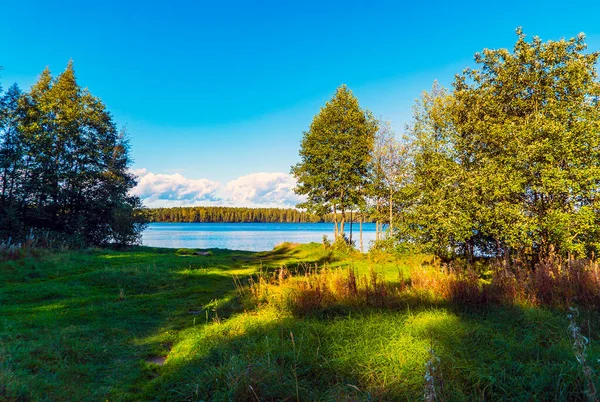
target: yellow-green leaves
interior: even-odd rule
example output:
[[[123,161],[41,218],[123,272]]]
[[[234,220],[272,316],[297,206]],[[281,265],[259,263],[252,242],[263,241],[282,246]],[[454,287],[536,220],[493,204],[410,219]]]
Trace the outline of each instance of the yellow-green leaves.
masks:
[[[470,242],[487,254],[521,256],[537,258],[551,252],[586,254],[592,251],[600,234],[596,228],[598,222],[597,195],[600,183],[600,89],[596,68],[598,53],[587,53],[583,35],[567,40],[543,42],[538,36],[529,41],[519,28],[517,41],[512,51],[485,49],[475,57],[478,69],[468,69],[456,78],[453,91],[447,94],[434,88],[433,94],[425,94],[416,110],[412,131],[418,151],[415,155],[416,182],[420,195],[414,207],[415,226],[424,239],[435,244],[438,250],[451,253],[464,251]]]
[[[356,207],[364,196],[364,188],[367,182],[368,166],[377,124],[369,112],[360,108],[358,101],[346,86],[342,85],[314,118],[308,131],[304,134],[300,151],[301,162],[292,167],[292,172],[298,181],[296,192],[307,196],[307,201],[300,205],[317,214],[343,212]],[[343,233],[343,221],[339,232]]]

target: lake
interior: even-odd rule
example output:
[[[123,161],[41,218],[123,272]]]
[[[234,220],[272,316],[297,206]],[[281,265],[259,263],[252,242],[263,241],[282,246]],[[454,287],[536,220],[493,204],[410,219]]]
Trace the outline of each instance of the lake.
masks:
[[[283,242],[301,243],[322,242],[323,235],[327,235],[329,239],[333,240],[333,223],[151,223],[142,234],[142,244],[146,246],[173,248],[225,248],[234,250],[263,251],[271,250],[277,245]],[[375,239],[375,223],[364,223],[363,228],[363,236],[364,248],[368,250],[369,242]],[[359,247],[359,224],[355,223],[353,227],[353,239]],[[345,230],[348,237],[350,233],[350,225],[348,223]]]

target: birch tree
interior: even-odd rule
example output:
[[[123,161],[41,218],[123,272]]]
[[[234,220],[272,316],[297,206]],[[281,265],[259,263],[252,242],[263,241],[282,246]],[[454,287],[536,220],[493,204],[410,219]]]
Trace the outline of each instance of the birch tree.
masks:
[[[394,230],[394,214],[396,209],[394,196],[406,185],[410,176],[410,156],[407,143],[400,140],[393,131],[389,121],[379,122],[379,127],[375,137],[371,160],[371,195],[376,205],[376,214],[378,223],[382,223],[384,215],[387,215],[388,231],[391,236]]]

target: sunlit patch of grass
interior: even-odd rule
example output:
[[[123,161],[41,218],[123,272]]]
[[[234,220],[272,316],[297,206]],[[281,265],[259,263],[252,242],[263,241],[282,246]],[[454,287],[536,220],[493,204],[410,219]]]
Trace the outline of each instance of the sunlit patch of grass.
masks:
[[[446,308],[435,308],[395,311],[365,310],[331,320],[308,318],[298,320],[271,307],[264,307],[256,311],[234,316],[226,321],[190,329],[182,333],[182,340],[170,351],[168,363],[160,369],[160,375],[148,384],[146,391],[160,399],[251,400],[257,397],[261,400],[295,399],[296,383],[300,400],[419,400],[423,395],[426,364],[430,357],[429,350],[433,344],[439,360],[439,379],[442,385],[437,394],[445,400],[539,398],[555,395],[564,400],[581,400],[584,394],[577,369],[574,365],[567,334],[564,330],[565,319],[549,311],[539,313],[504,310],[483,314],[452,311]]]
[[[436,394],[444,400],[494,400],[533,399],[584,400],[588,379],[583,376],[573,351],[565,311],[525,303],[473,304],[455,301],[449,294],[434,296],[445,284],[428,285],[425,272],[419,288],[416,270],[444,273],[426,256],[395,257],[383,254],[342,253],[319,245],[282,245],[269,253],[212,250],[213,255],[181,258],[173,250],[138,248],[126,251],[96,250],[58,253],[0,263],[0,274],[6,274],[0,289],[0,400],[297,400],[418,400],[424,397],[426,367],[432,347],[439,360]],[[578,322],[579,332],[589,340],[584,353],[591,369],[600,356],[598,313],[582,309]],[[313,296],[317,282],[325,295],[319,308],[312,310],[311,297],[305,297],[300,304],[308,306],[302,315],[292,307],[300,291]],[[358,302],[353,301],[349,272],[353,272]],[[254,299],[247,300],[253,289],[247,286],[250,276],[256,285]],[[151,362],[158,357],[167,357],[163,366]]]
[[[222,270],[217,270],[209,268],[204,268],[189,268],[176,272],[180,275],[196,276],[211,275],[224,276],[229,277],[236,276],[245,276],[253,274],[257,269],[254,267],[249,267],[233,269],[230,269],[226,271]]]

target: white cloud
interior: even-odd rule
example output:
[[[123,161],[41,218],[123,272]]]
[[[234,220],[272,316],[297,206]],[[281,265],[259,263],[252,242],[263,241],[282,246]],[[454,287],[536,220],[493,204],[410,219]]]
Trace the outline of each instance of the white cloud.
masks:
[[[273,173],[260,172],[247,175],[238,178],[227,183],[226,190],[228,192],[231,203],[241,206],[258,206],[281,207],[295,207],[296,204],[303,201],[303,198],[295,194],[293,190],[296,185],[295,179],[289,174],[277,172]]]
[[[131,170],[138,178],[138,185],[130,192],[141,198],[146,207],[200,206],[204,205],[248,207],[294,207],[305,199],[295,194],[293,190],[296,185],[295,179],[289,174],[279,172],[271,173],[262,172],[246,175],[230,181],[224,187],[218,182],[207,179],[189,179],[179,173],[167,174],[155,174],[144,169]]]
[[[198,205],[203,202],[213,202],[219,199],[215,191],[220,187],[220,183],[206,179],[190,179],[185,177],[179,173],[167,174],[155,174],[144,169],[137,169],[132,172],[138,176],[138,185],[132,189],[131,193],[140,197],[146,206],[151,207],[169,206]]]

